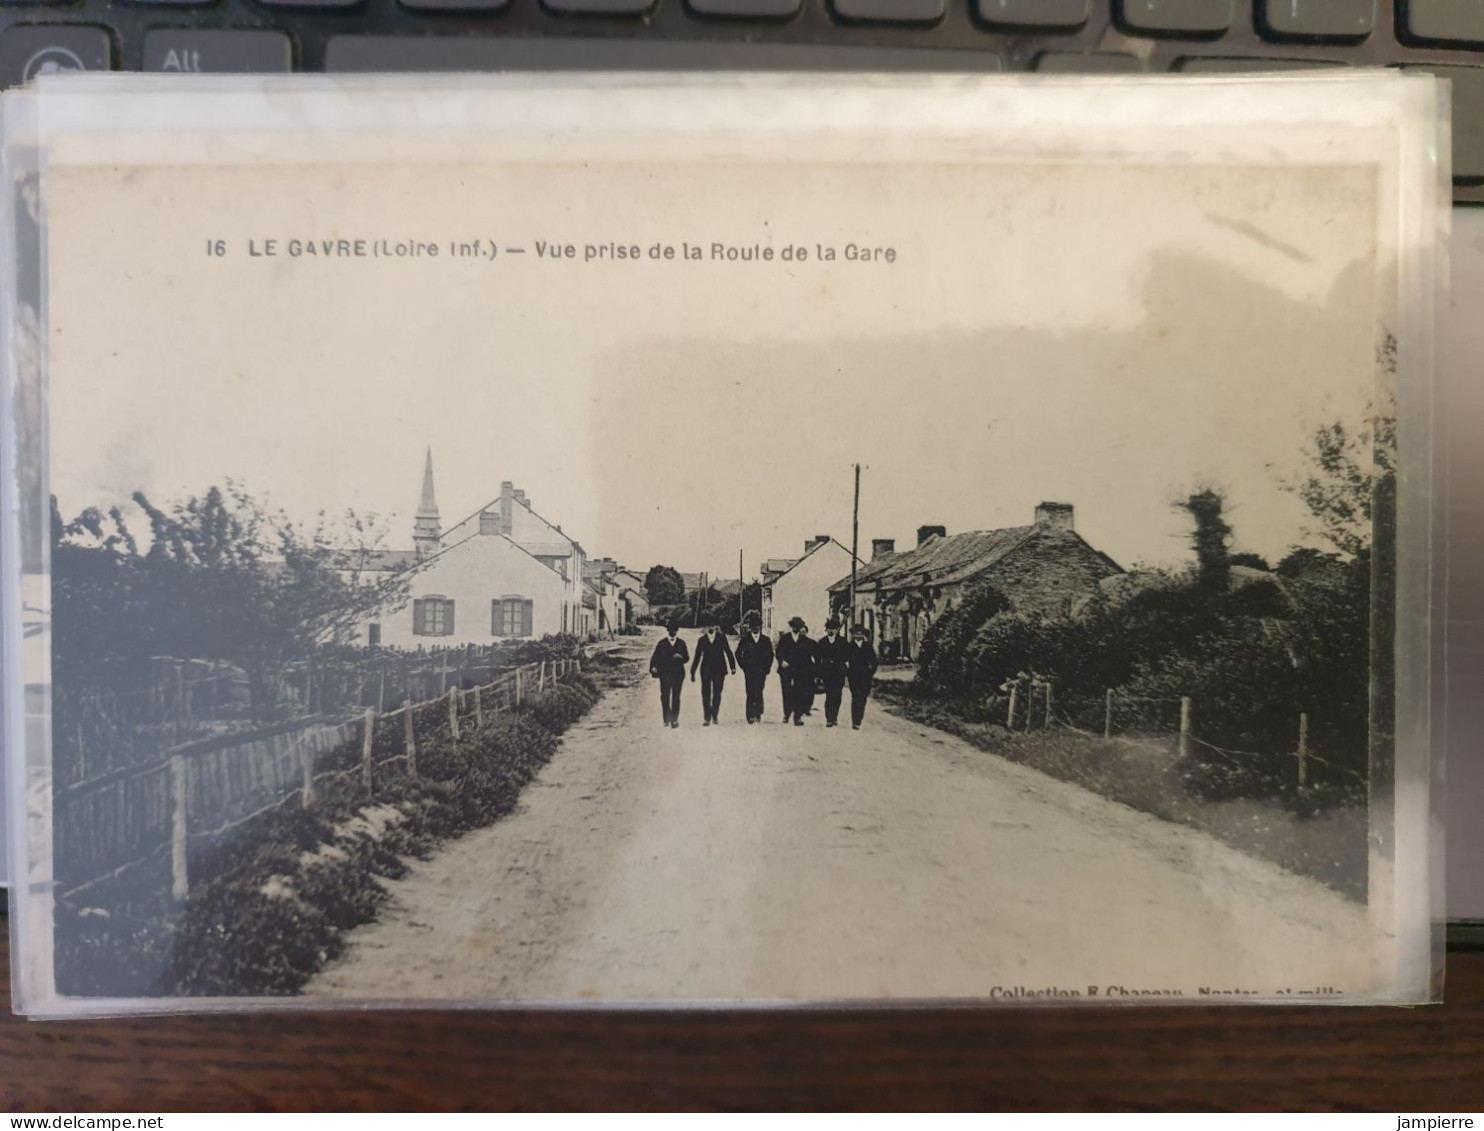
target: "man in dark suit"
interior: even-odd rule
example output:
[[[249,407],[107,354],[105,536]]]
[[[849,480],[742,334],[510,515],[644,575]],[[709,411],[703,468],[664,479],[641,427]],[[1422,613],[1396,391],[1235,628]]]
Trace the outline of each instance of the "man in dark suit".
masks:
[[[849,646],[840,632],[840,619],[832,615],[826,622],[826,636],[815,643],[814,652],[814,672],[824,687],[826,727],[833,727],[837,725],[846,676]]]
[[[686,666],[690,659],[687,643],[678,637],[679,622],[672,618],[667,625],[667,636],[658,642],[651,658],[650,674],[659,681],[664,725],[677,728],[681,693],[685,679]]]
[[[864,625],[856,624],[852,630],[852,641],[847,650],[847,677],[850,686],[852,729],[859,729],[863,719],[867,700],[871,689],[873,678],[878,666],[877,656],[869,640],[869,634]]]
[[[734,675],[737,667],[731,647],[724,634],[714,624],[707,626],[704,633],[698,640],[695,656],[691,666],[691,678],[694,683],[699,669],[703,702],[704,726],[719,722],[719,711],[724,682],[729,670]]]
[[[789,631],[781,634],[775,648],[784,702],[785,722],[792,718],[794,725],[803,726],[803,715],[812,709],[814,690],[813,654],[814,642],[807,634],[807,626],[801,617],[795,616],[789,622]]]
[[[774,657],[772,641],[760,633],[760,616],[754,611],[748,613],[736,651],[736,660],[744,674],[746,689],[746,706],[747,722],[751,724],[761,721],[764,712],[763,701],[763,691],[766,677],[772,668]]]

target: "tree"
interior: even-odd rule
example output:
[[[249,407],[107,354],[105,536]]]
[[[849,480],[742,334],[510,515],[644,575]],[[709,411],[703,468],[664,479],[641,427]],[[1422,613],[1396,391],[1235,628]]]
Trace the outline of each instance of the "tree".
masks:
[[[1192,546],[1196,554],[1198,584],[1209,593],[1223,594],[1229,589],[1231,560],[1230,555],[1231,528],[1223,517],[1224,498],[1218,491],[1208,488],[1191,495],[1181,506],[1193,518]]]
[[[678,570],[668,565],[655,565],[648,571],[645,581],[645,590],[651,606],[662,606],[675,605],[684,601],[686,597],[684,582]]]
[[[161,656],[228,661],[244,669],[254,687],[254,702],[266,705],[275,684],[269,675],[286,662],[311,655],[375,613],[404,605],[414,565],[391,571],[368,570],[377,537],[372,525],[349,512],[339,524],[322,517],[313,528],[302,527],[230,484],[166,508],[139,492],[133,499],[150,524],[147,537],[135,533],[121,510],[89,508],[69,522],[63,521],[53,499],[54,658],[61,678],[113,659]]]
[[[1395,646],[1397,454],[1396,418],[1388,400],[1359,426],[1336,421],[1315,430],[1307,453],[1308,474],[1290,486],[1318,524],[1314,532],[1334,547],[1328,584],[1312,587],[1313,594],[1333,599],[1310,601],[1310,637],[1329,663],[1321,672],[1331,686],[1349,688],[1353,702],[1369,702],[1368,725],[1371,757],[1384,763],[1391,755],[1395,716]],[[1377,357],[1383,372],[1394,379],[1396,371],[1395,340],[1388,336]],[[1295,571],[1317,581],[1318,556],[1290,554]]]

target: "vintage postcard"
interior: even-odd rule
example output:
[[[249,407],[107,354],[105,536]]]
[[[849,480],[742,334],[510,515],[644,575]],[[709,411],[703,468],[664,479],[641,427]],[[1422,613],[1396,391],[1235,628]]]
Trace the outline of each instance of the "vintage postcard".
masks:
[[[1016,1004],[1164,1000],[1415,1000],[1427,987],[1400,983],[1393,869],[1398,597],[1398,177],[1366,145],[1274,159],[1131,160],[1117,153],[966,150],[934,136],[789,154],[687,148],[661,128],[654,137],[545,135],[429,153],[260,147],[251,160],[56,161],[42,177],[48,282],[32,330],[47,382],[49,773],[33,792],[28,939],[44,1005],[233,999],[604,1003],[976,999]]]

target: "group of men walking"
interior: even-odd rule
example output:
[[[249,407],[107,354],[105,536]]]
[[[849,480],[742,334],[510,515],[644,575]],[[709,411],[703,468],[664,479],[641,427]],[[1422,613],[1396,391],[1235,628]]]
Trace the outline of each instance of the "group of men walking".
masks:
[[[693,683],[699,674],[705,727],[718,723],[725,678],[741,668],[746,685],[746,714],[748,725],[764,720],[764,687],[768,674],[777,666],[785,722],[801,727],[812,710],[816,693],[823,690],[826,727],[837,726],[845,687],[850,688],[852,728],[860,729],[878,661],[865,627],[854,625],[848,642],[842,633],[839,618],[831,616],[825,624],[826,635],[816,640],[810,637],[802,617],[791,618],[788,631],[780,633],[776,644],[761,632],[761,618],[752,611],[744,621],[735,653],[725,634],[711,624],[697,640],[693,658],[673,619],[652,654],[649,674],[659,681],[664,725],[678,727],[680,700],[688,665]]]

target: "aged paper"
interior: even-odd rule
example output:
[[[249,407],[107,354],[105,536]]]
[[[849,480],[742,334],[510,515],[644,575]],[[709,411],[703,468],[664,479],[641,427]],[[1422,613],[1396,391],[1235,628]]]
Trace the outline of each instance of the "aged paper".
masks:
[[[1395,469],[1390,177],[1373,162],[892,159],[695,160],[640,142],[593,160],[537,140],[514,151],[425,159],[57,164],[46,172],[50,492],[54,499],[52,877],[56,991],[63,998],[273,997],[511,1001],[1371,999],[1391,992],[1390,880],[1374,855],[1373,757],[1391,741],[1391,703],[1372,697],[1373,573],[1396,552],[1385,484]]]

